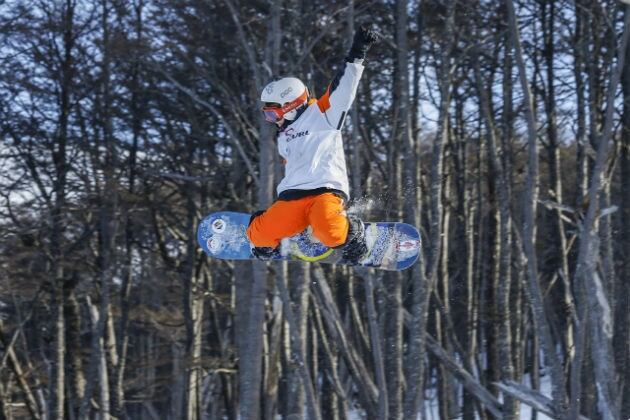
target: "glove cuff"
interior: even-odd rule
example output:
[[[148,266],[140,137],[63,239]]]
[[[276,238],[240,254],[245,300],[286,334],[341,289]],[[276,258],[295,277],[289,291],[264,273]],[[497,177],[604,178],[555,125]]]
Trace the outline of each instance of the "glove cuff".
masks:
[[[370,45],[362,43],[358,45],[357,44],[353,44],[345,60],[349,62],[354,62],[357,60],[364,60]]]

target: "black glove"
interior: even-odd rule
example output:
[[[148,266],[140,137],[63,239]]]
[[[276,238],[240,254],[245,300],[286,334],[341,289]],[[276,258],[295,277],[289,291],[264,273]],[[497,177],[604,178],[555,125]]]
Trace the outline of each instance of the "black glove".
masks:
[[[352,46],[347,57],[347,62],[352,62],[356,59],[365,59],[366,54],[368,50],[374,43],[378,41],[379,35],[374,31],[365,26],[361,25],[355,33],[355,34]]]
[[[263,261],[268,261],[274,259],[280,259],[281,255],[279,247],[274,248],[268,247],[253,247],[252,245],[251,251],[252,255],[256,258]],[[261,215],[266,211],[262,210],[258,210],[251,215],[248,226],[251,225],[255,218]]]
[[[268,247],[252,247],[251,250],[252,255],[259,260],[268,261],[281,258],[281,253],[279,247],[274,248]]]
[[[250,218],[248,226],[250,226],[255,218],[261,215],[266,211],[263,210],[259,210],[255,212],[250,216]]]

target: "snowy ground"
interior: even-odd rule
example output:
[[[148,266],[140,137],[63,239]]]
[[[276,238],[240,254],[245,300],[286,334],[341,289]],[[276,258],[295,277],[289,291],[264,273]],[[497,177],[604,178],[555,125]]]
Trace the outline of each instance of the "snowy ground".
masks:
[[[429,420],[441,420],[438,415],[437,404],[435,405],[427,407],[427,414],[426,418]],[[525,420],[531,420],[531,415],[532,411],[531,408],[525,405],[521,405],[520,419]],[[348,413],[348,420],[364,420],[365,418],[364,413],[358,410],[355,410]],[[539,420],[552,420],[552,418],[545,415],[539,412],[537,418]],[[461,416],[457,418],[451,420],[460,420]],[[418,420],[422,420],[420,416],[418,416]]]
[[[434,406],[428,407],[428,413],[426,419],[429,420],[441,420],[438,415],[437,404]],[[532,416],[532,412],[531,408],[525,405],[521,405],[521,420],[531,420]],[[355,410],[348,413],[348,420],[365,420],[365,413]],[[552,418],[545,415],[541,413],[538,413],[537,420],[553,420]],[[460,420],[462,417],[458,417],[451,420]],[[419,415],[418,420],[422,419]]]
[[[433,398],[429,397],[425,402],[426,418],[428,420],[446,420],[444,419],[440,419],[439,414],[437,397]],[[551,397],[551,387],[549,375],[541,375],[541,394]],[[532,415],[532,408],[524,404],[521,404],[520,417],[521,420],[530,420]],[[359,410],[352,410],[348,415],[348,420],[361,420],[365,419],[364,411]],[[551,418],[539,412],[537,414],[537,420],[554,420]],[[526,375],[522,383],[528,386],[530,386],[529,379]],[[456,418],[448,420],[461,420],[461,416]],[[420,415],[417,420],[421,420]],[[499,397],[500,401],[502,398],[500,395]]]

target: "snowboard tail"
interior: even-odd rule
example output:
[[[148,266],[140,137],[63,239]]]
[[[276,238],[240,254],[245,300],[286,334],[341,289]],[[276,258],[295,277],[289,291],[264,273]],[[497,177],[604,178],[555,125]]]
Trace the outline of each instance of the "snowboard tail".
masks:
[[[403,270],[411,266],[416,260],[421,249],[421,240],[418,230],[412,225],[394,222],[366,222],[365,227],[368,254],[357,266],[361,266],[393,271]],[[218,212],[212,213],[202,220],[197,230],[198,243],[207,254],[215,258],[231,260],[244,260],[255,259],[251,252],[250,243],[246,235],[246,231],[250,218],[250,214],[234,212]],[[280,246],[281,256],[275,260],[301,261],[351,265],[343,262],[341,249],[328,248],[311,235],[310,228],[292,237],[283,239]]]

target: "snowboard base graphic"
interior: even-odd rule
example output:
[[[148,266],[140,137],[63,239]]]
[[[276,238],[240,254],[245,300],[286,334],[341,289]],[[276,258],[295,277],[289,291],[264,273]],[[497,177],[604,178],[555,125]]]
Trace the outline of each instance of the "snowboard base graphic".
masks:
[[[411,266],[417,258],[421,248],[421,242],[418,230],[409,224],[393,222],[370,222],[365,224],[368,254],[358,265],[386,270],[395,271],[403,270]],[[246,231],[250,217],[249,213],[227,212],[212,213],[202,220],[197,230],[197,239],[199,244],[208,255],[219,259],[238,260],[256,259],[251,253],[250,243],[246,235]],[[316,262],[334,264],[343,264],[341,250],[329,248],[322,244],[310,234],[310,228],[292,237],[283,239],[281,245],[281,256],[276,260],[301,261]]]

